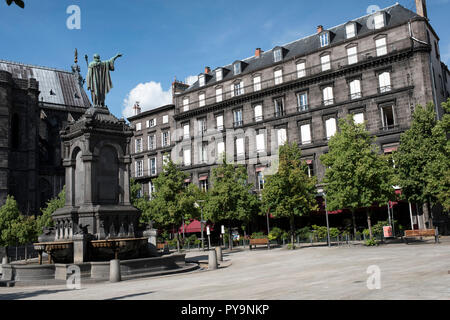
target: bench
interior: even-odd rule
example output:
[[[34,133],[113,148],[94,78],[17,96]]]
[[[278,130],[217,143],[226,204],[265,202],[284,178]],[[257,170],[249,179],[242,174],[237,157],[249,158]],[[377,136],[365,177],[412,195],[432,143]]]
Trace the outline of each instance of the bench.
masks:
[[[250,250],[252,250],[252,246],[255,246],[256,249],[256,245],[266,245],[269,249],[270,247],[270,246],[268,238],[260,238],[258,239],[250,239],[249,246]]]
[[[435,243],[439,243],[439,237],[437,229],[425,229],[421,230],[405,230],[405,235],[403,239],[407,245],[409,239],[413,239],[420,238],[421,241],[423,237],[434,237],[435,239]]]
[[[157,243],[156,247],[158,251],[159,250],[163,250],[165,245],[165,243]]]

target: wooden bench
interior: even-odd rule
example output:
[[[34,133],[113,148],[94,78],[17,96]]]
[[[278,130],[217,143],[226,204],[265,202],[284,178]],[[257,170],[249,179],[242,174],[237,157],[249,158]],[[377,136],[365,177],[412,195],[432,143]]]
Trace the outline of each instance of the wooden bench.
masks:
[[[252,250],[252,246],[261,245],[266,245],[269,249],[270,247],[270,246],[268,238],[261,238],[257,239],[250,239],[249,246],[250,250]]]
[[[407,245],[409,239],[413,239],[420,238],[421,241],[423,237],[434,237],[435,239],[435,243],[439,243],[439,236],[437,230],[438,229],[424,229],[420,230],[405,230],[405,235],[403,239]]]
[[[156,247],[158,251],[159,250],[163,250],[165,245],[165,243],[157,243]]]

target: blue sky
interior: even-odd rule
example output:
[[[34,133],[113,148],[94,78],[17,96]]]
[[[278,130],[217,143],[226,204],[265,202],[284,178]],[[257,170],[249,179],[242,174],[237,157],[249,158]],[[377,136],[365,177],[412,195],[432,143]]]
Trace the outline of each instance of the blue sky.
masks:
[[[107,97],[107,105],[116,116],[122,116],[127,99],[129,105],[139,98],[144,109],[155,107],[170,100],[170,88],[175,75],[180,81],[203,72],[206,65],[215,68],[253,55],[255,48],[259,47],[266,51],[274,47],[315,33],[317,25],[322,24],[326,29],[364,15],[371,4],[382,8],[395,4],[395,1],[375,0],[366,1],[360,0],[332,1],[316,0],[277,1],[194,0],[190,1],[164,0],[25,0],[26,6],[24,10],[13,5],[9,8],[4,0],[0,0],[0,59],[70,70],[73,60],[74,49],[78,48],[83,77],[86,73],[85,53],[91,61],[93,53],[99,53],[105,60],[119,52],[124,55],[116,62],[116,70],[112,75],[114,88]],[[450,36],[448,32],[448,14],[450,10],[450,0],[427,0],[428,14],[432,25],[440,37],[441,58],[450,65]],[[78,5],[81,10],[81,30],[69,30],[65,24],[69,16],[66,12],[69,5]],[[415,11],[415,0],[398,1],[405,7]]]

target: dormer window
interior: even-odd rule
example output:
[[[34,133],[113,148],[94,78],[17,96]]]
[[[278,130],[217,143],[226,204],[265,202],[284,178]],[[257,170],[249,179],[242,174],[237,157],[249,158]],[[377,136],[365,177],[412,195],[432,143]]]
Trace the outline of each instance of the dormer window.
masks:
[[[275,49],[273,53],[274,55],[274,62],[278,62],[282,60],[282,52],[281,48],[277,48],[279,49]]]
[[[237,75],[241,73],[241,64],[240,62],[236,62],[233,67],[234,73],[234,75]]]
[[[200,87],[205,85],[205,75],[200,75],[199,78],[199,85]]]
[[[217,69],[215,73],[216,75],[216,81],[221,81],[223,78],[223,72],[222,68],[218,68],[220,69]]]
[[[320,41],[321,47],[324,47],[329,45],[329,33],[327,32],[323,32],[320,36]]]
[[[384,12],[376,12],[374,16],[374,28],[377,29],[383,28],[385,25],[385,16]]]
[[[348,39],[356,36],[356,24],[354,23],[350,23],[346,25],[346,38]]]

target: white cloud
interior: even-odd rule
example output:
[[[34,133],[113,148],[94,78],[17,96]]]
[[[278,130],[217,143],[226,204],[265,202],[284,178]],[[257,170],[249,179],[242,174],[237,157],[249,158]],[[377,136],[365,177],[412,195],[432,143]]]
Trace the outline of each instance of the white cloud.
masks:
[[[172,94],[171,89],[164,91],[160,83],[158,82],[151,81],[146,83],[141,83],[139,84],[129,92],[127,96],[124,100],[123,107],[124,105],[123,116],[127,118],[134,115],[133,107],[136,101],[139,101],[142,112],[172,103]]]
[[[198,79],[198,76],[191,75],[187,77],[186,78],[184,82],[190,86],[194,84]]]

